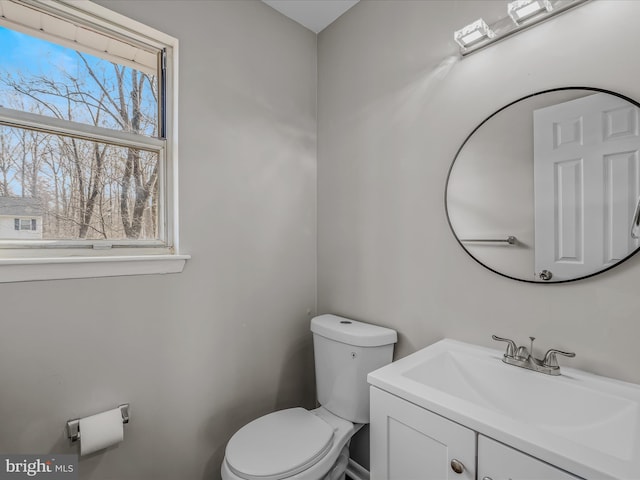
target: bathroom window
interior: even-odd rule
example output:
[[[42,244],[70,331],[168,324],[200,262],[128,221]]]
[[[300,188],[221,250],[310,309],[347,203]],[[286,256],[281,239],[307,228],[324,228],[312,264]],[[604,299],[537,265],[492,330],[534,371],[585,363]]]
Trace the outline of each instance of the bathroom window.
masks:
[[[26,208],[38,219],[40,234],[37,238],[22,238],[0,227],[0,281],[7,281],[3,276],[2,259],[50,257],[102,257],[157,258],[177,255],[175,174],[177,167],[174,148],[177,95],[175,85],[177,40],[90,2],[68,4],[56,1],[12,0],[0,2],[0,168],[0,215],[24,215]],[[14,230],[33,230],[36,223],[16,216]]]

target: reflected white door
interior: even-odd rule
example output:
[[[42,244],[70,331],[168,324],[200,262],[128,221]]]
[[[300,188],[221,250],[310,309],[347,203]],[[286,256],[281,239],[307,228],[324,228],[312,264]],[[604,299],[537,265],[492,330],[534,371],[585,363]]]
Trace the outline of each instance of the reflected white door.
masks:
[[[638,246],[638,241],[630,238],[630,227],[636,201],[640,192],[640,148],[639,113],[637,108],[625,100],[609,94],[600,93],[534,111],[535,276],[544,270],[552,272],[552,281],[566,280],[591,274],[624,258]]]

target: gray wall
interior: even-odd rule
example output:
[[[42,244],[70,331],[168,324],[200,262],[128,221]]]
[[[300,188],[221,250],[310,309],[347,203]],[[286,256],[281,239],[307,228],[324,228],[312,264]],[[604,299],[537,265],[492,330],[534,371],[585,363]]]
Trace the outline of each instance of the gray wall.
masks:
[[[640,254],[604,275],[565,285],[533,285],[505,279],[479,266],[456,243],[448,226],[443,205],[447,170],[459,146],[476,125],[498,108],[529,93],[555,87],[581,85],[610,89],[640,100],[640,64],[635,60],[640,36],[635,20],[640,17],[640,1],[595,1],[463,59],[457,56],[451,33],[481,16],[490,23],[505,14],[505,1],[426,1],[360,2],[319,36],[318,45],[318,311],[332,312],[393,327],[401,334],[396,354],[399,358],[444,337],[490,346],[492,333],[526,342],[529,335],[537,337],[537,353],[550,346],[577,352],[577,357],[564,363],[624,380],[640,382],[638,338],[640,331]]]
[[[63,433],[64,421],[131,402],[132,417],[124,444],[81,461],[81,479],[216,479],[226,440],[241,424],[272,410],[299,404],[313,406],[312,361],[308,320],[316,302],[316,36],[257,1],[99,1],[104,5],[180,38],[180,193],[182,246],[193,257],[182,274],[174,275],[0,285],[3,308],[0,342],[0,452],[71,452]],[[492,274],[471,260],[454,241],[446,221],[443,202],[446,173],[457,148],[474,126],[497,108],[532,91],[567,85],[598,86],[640,99],[640,66],[634,59],[640,34],[633,21],[640,16],[640,2],[597,1],[460,61],[451,39],[453,31],[481,16],[504,15],[504,1],[362,1],[318,37],[318,309],[397,328],[401,336],[396,356],[401,357],[445,336],[489,346],[491,332],[523,340],[535,334],[540,345],[576,350],[578,357],[566,363],[625,380],[640,382],[638,337],[640,256],[599,277],[572,284],[551,286],[520,284]]]
[[[311,338],[307,321],[315,311],[316,192],[316,36],[258,1],[175,2],[171,1],[100,1],[110,8],[180,39],[180,217],[182,249],[193,256],[182,274],[81,280],[1,284],[0,385],[0,453],[73,453],[63,433],[66,419],[93,414],[130,401],[132,421],[125,429],[125,443],[80,461],[81,479],[147,480],[217,478],[225,444],[235,430],[251,419],[278,408],[314,404]]]

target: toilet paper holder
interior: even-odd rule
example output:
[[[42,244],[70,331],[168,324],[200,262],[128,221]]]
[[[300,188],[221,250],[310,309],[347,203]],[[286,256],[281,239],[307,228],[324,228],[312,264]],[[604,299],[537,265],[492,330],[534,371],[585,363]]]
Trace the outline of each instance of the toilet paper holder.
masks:
[[[67,421],[67,436],[73,443],[80,439],[80,418]],[[129,423],[129,404],[123,404],[118,406],[121,412],[122,418],[122,423],[125,424]]]

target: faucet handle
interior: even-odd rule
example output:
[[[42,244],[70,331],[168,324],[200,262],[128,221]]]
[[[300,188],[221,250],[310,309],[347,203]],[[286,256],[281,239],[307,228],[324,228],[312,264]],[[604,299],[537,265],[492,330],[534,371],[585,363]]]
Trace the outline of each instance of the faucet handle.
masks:
[[[499,337],[495,335],[492,335],[493,340],[499,341],[508,343],[507,344],[506,351],[504,355],[506,357],[514,357],[516,352],[516,345],[514,341],[510,339],[504,338]]]
[[[555,368],[559,366],[556,356],[558,354],[572,358],[576,356],[576,354],[572,352],[567,352],[561,351],[554,349],[549,349],[545,355],[543,362],[543,366],[551,367]]]

